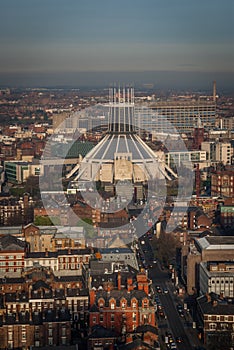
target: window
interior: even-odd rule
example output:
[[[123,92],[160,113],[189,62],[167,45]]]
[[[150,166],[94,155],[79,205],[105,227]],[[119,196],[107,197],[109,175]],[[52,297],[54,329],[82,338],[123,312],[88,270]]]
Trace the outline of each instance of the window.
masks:
[[[112,310],[116,309],[115,308],[115,306],[114,302],[111,302],[111,306],[110,304]]]
[[[210,323],[209,326],[210,331],[211,330],[215,330],[216,328],[216,324],[214,323]]]
[[[221,323],[221,329],[223,330],[227,330],[228,328],[228,324],[226,323]]]

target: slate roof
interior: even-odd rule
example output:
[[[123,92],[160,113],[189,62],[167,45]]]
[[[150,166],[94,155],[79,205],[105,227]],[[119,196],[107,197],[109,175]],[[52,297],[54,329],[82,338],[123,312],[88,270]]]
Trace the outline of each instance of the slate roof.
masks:
[[[29,252],[26,254],[26,258],[56,258],[59,256],[68,255],[72,256],[73,255],[91,255],[91,249],[87,248],[83,249],[70,249],[72,250],[66,249],[60,250],[56,252]]]
[[[33,290],[36,290],[34,291],[41,289],[41,288],[49,290],[52,288],[46,283],[42,280],[38,280],[37,282],[33,284]]]
[[[138,326],[134,332],[139,333],[143,333],[150,332],[156,335],[158,335],[158,329],[155,327],[154,326],[145,324],[145,325]]]
[[[208,299],[206,295],[197,298],[197,301],[203,314],[214,315],[234,315],[234,303],[230,303],[225,299],[220,299],[218,295],[214,293],[210,293],[211,299],[209,302]]]
[[[155,350],[155,348],[149,344],[144,342],[144,341],[138,338],[129,343],[118,346],[118,349],[121,350],[127,350],[144,349],[150,349]]]
[[[130,254],[134,254],[134,252],[129,248],[125,247],[123,248],[103,248],[99,249],[100,253],[103,254],[123,254],[125,253]]]
[[[92,327],[92,331],[89,337],[91,339],[111,338],[117,338],[117,337],[116,333],[112,330],[106,328],[100,325],[95,325],[97,326]]]
[[[133,290],[130,292],[126,291],[128,290],[126,289],[117,290],[119,289],[114,289],[109,292],[102,290],[98,290],[96,296],[96,300],[100,299],[98,298],[103,298],[105,301],[107,307],[109,304],[109,300],[113,298],[114,299],[116,300],[116,304],[118,308],[120,306],[120,302],[122,298],[126,299],[128,307],[129,305],[130,307],[131,301],[134,297],[135,298],[139,301],[141,301],[145,298],[149,300],[150,302],[150,306],[153,306],[152,302],[146,293],[142,290]]]
[[[23,251],[25,248],[27,244],[23,241],[19,239],[14,236],[10,235],[5,235],[1,237],[0,238],[0,251],[4,251],[12,250]]]

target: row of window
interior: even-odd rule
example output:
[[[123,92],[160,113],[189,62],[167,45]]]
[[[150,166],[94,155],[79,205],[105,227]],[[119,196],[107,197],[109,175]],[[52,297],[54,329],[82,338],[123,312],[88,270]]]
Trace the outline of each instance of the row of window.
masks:
[[[217,323],[209,323],[209,330],[216,330],[218,327]],[[222,330],[227,330],[229,327],[230,326],[226,323],[222,323],[221,322],[220,327]],[[234,331],[234,325],[233,323],[232,328]]]
[[[127,306],[127,302],[124,300],[123,300],[120,305],[122,309],[126,309]],[[111,310],[114,310],[116,307],[116,303],[114,301],[110,301],[110,306]],[[147,300],[143,300],[142,303],[142,307],[144,308],[148,308],[148,302]],[[137,302],[133,301],[132,301],[131,305],[133,309],[136,308],[137,308]],[[103,301],[99,301],[99,306],[100,308],[104,307],[104,303]]]
[[[15,255],[17,256],[11,255],[2,255],[4,256],[0,255],[0,260],[9,260],[22,259],[23,257],[23,255]]]
[[[234,322],[234,316],[230,315],[207,315],[209,316],[205,317],[205,319],[208,318],[208,321],[212,321],[210,320],[217,321],[233,322]]]

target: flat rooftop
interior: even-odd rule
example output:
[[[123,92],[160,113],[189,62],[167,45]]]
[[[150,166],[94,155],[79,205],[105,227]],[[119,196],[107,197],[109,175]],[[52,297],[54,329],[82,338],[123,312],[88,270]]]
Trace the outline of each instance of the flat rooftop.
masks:
[[[200,248],[202,250],[228,250],[233,249],[234,251],[234,236],[205,236],[207,237],[200,238],[196,238],[195,240],[197,244]]]

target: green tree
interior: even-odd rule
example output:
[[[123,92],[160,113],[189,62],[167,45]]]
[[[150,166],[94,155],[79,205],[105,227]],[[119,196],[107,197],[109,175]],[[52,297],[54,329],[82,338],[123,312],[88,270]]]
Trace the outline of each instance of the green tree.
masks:
[[[173,233],[170,233],[162,232],[159,238],[152,241],[152,245],[154,250],[155,257],[159,259],[164,265],[168,266],[172,258],[175,257],[176,253],[176,249],[179,245],[178,241],[175,237]]]

